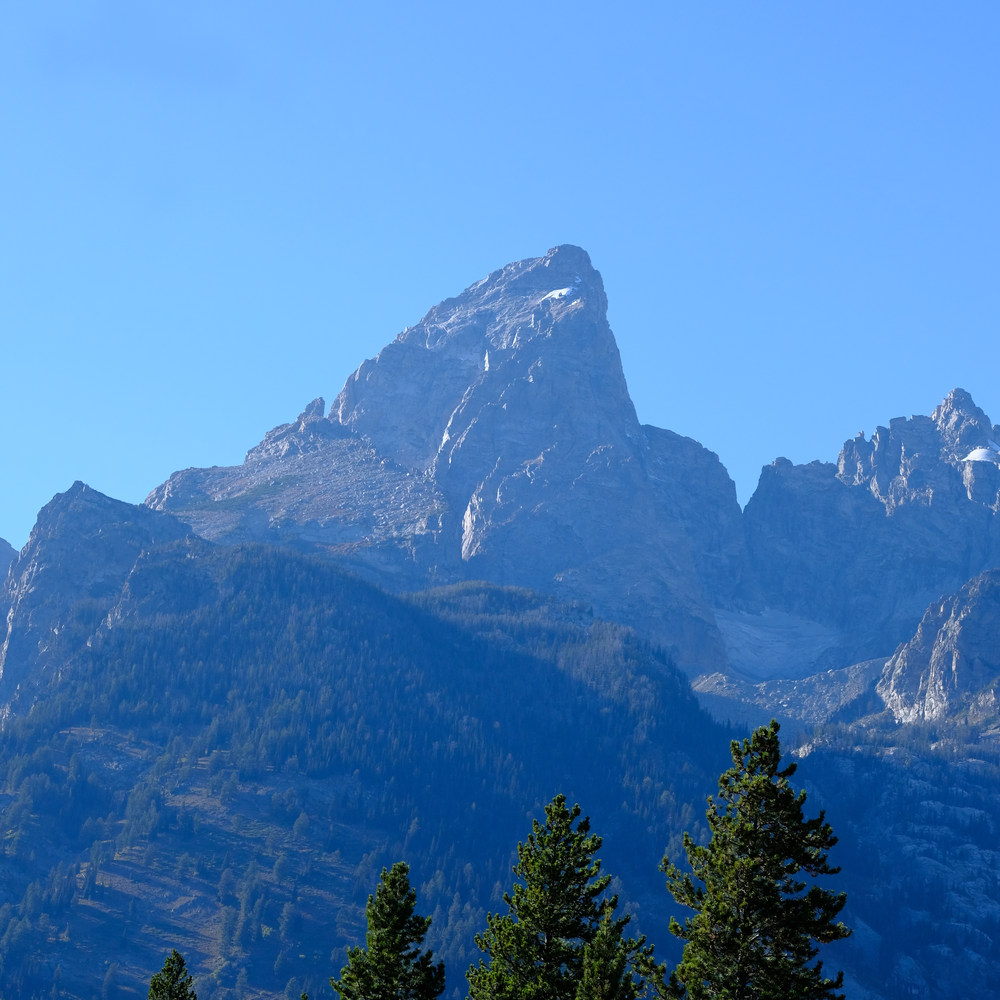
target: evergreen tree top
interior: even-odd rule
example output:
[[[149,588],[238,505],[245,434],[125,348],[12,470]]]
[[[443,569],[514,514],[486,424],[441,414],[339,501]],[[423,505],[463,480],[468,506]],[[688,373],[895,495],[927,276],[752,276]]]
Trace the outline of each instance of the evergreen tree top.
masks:
[[[466,974],[471,1000],[574,1000],[583,975],[585,950],[596,938],[604,920],[607,924],[600,947],[590,955],[588,990],[615,977],[619,956],[616,949],[624,947],[626,964],[643,942],[621,942],[622,931],[630,917],[614,918],[618,898],[600,899],[610,883],[610,876],[600,874],[601,862],[595,856],[603,840],[591,832],[589,819],[581,816],[580,806],[567,807],[565,796],[559,794],[546,806],[544,824],[534,819],[530,836],[517,846],[518,860],[512,871],[519,880],[512,894],[504,894],[508,914],[487,914],[487,930],[476,937],[477,946],[490,960],[471,967]],[[618,983],[632,974],[630,970],[618,973]]]
[[[343,1000],[435,1000],[445,989],[444,963],[432,964],[432,951],[421,953],[420,948],[432,919],[415,914],[416,892],[410,885],[406,863],[396,862],[389,871],[383,868],[375,894],[369,895],[366,910],[367,923],[366,947],[354,947],[348,953],[348,964],[342,969],[340,981],[331,977],[330,984]]]
[[[165,961],[161,971],[151,977],[148,995],[149,1000],[197,1000],[197,996],[193,988],[193,980],[185,965],[185,960],[177,950],[173,949]]]
[[[798,768],[793,762],[782,769],[778,722],[773,720],[769,726],[756,729],[750,738],[731,743],[733,766],[720,776],[718,800],[710,797],[707,818],[712,837],[709,845],[698,845],[685,833],[684,846],[693,874],[683,873],[665,856],[661,865],[674,900],[696,912],[683,923],[671,922],[671,931],[686,942],[683,960],[672,975],[668,995],[676,997],[758,1000],[775,997],[795,997],[804,1000],[844,1000],[835,991],[842,986],[842,972],[833,981],[822,976],[822,962],[809,966],[818,953],[817,946],[847,937],[852,932],[836,919],[846,902],[846,896],[801,880],[802,874],[812,878],[837,874],[841,869],[829,866],[827,851],[838,842],[822,811],[813,819],[804,819],[805,790],[796,793],[788,781]]]

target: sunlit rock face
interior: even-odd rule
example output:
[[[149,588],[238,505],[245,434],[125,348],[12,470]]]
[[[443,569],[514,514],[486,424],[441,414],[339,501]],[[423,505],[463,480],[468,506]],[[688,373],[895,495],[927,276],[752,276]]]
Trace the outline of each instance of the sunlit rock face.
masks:
[[[325,417],[318,399],[293,423],[273,430],[240,467],[178,472],[146,499],[149,506],[176,513],[208,539],[255,538],[320,547],[388,586],[401,590],[474,578],[531,587],[591,603],[597,615],[631,624],[673,652],[682,667],[697,672],[726,664],[712,607],[756,611],[763,607],[748,571],[742,521],[734,485],[716,456],[691,439],[639,424],[625,381],[616,342],[607,321],[607,300],[601,278],[582,249],[562,245],[545,256],[512,263],[437,306],[352,374]]]
[[[913,638],[899,648],[887,664],[877,691],[898,722],[933,721],[958,715],[973,725],[998,716],[997,690],[1000,685],[1000,569],[979,574],[953,595],[940,599],[928,608]]]
[[[910,638],[927,605],[944,593],[954,592],[975,574],[1000,564],[1000,520],[997,516],[1000,472],[994,459],[998,429],[965,391],[956,388],[930,416],[898,417],[876,430],[869,441],[861,434],[845,443],[837,464],[816,462],[797,466],[782,458],[763,470],[758,488],[745,511],[746,536],[752,568],[768,606],[808,618],[839,631],[842,637],[817,662],[817,667],[837,667],[882,654],[888,656],[897,644]]]

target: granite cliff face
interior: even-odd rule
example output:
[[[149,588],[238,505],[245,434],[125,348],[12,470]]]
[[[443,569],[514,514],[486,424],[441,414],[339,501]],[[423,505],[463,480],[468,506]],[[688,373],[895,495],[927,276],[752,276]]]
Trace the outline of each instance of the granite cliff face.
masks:
[[[9,568],[2,599],[7,610],[5,636],[0,652],[0,703],[5,713],[20,684],[31,674],[40,675],[51,660],[57,659],[64,644],[79,638],[67,635],[64,626],[72,611],[73,618],[95,625],[119,599],[121,589],[142,551],[152,545],[183,539],[189,530],[172,516],[117,501],[77,482],[65,493],[56,495],[40,512],[25,549]]]
[[[956,388],[930,416],[896,417],[866,440],[863,434],[845,443],[837,464],[816,462],[798,467],[782,458],[763,470],[758,488],[745,510],[746,537],[753,571],[769,607],[815,621],[834,631],[825,649],[818,651],[814,668],[835,668],[888,653],[910,637],[926,606],[941,594],[955,591],[974,574],[1000,564],[1000,520],[997,516],[1000,481],[996,441],[999,431],[965,391]]]
[[[977,575],[956,593],[933,603],[927,610],[914,636],[898,649],[887,665],[876,690],[898,722],[929,722],[959,716],[965,723],[976,724],[997,719],[1000,682],[1000,569]]]
[[[742,520],[733,484],[716,456],[688,438],[639,424],[628,393],[616,344],[607,322],[604,286],[585,251],[564,245],[541,257],[511,264],[437,306],[353,374],[324,418],[324,401],[316,400],[292,423],[271,431],[240,467],[179,472],[148,496],[147,506],[175,514],[211,540],[265,539],[323,548],[388,586],[403,590],[473,578],[520,585],[591,603],[596,614],[634,626],[672,651],[680,664],[693,673],[725,666],[725,651],[711,608],[761,610],[758,592],[748,574]]]

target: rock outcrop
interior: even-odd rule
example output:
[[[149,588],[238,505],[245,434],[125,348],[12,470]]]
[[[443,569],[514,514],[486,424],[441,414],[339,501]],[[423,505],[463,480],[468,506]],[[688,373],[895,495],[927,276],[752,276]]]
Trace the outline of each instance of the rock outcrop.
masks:
[[[845,443],[837,464],[815,462],[797,467],[784,458],[763,469],[758,488],[745,510],[746,537],[753,571],[769,607],[810,619],[842,633],[815,663],[817,669],[834,668],[888,653],[911,636],[926,606],[940,594],[954,591],[977,572],[1000,565],[1000,520],[997,516],[1000,472],[995,459],[999,431],[965,391],[956,388],[930,416],[896,417],[866,440],[863,434]]]
[[[324,418],[324,401],[318,398],[293,423],[272,430],[239,467],[180,471],[148,496],[147,506],[176,514],[206,538],[270,540],[323,549],[387,586],[404,590],[474,578],[523,586],[590,603],[598,615],[632,625],[673,652],[680,665],[693,672],[722,668],[726,653],[711,608],[759,610],[762,606],[747,567],[742,521],[733,483],[716,456],[693,440],[639,423],[627,389],[615,340],[606,318],[607,301],[601,279],[584,250],[563,245],[538,258],[513,263],[437,306],[351,376]]]
[[[56,495],[40,512],[25,548],[9,568],[2,599],[7,610],[5,638],[0,651],[0,704],[7,707],[27,674],[41,670],[60,649],[64,640],[76,639],[65,634],[70,616],[92,629],[116,602],[129,574],[143,550],[155,544],[179,540],[188,535],[188,528],[171,516],[110,498],[77,481],[66,493]]]
[[[692,685],[701,704],[715,716],[745,726],[766,725],[770,718],[777,717],[783,724],[791,723],[793,731],[803,728],[795,723],[810,725],[827,722],[848,704],[865,694],[882,673],[886,662],[883,657],[836,670],[830,670],[800,679],[780,678],[753,684],[735,676],[718,673],[697,678]]]
[[[16,559],[18,555],[17,551],[4,539],[0,538],[0,578],[5,577],[9,568],[11,563]]]
[[[927,609],[915,635],[897,650],[886,666],[876,690],[898,722],[928,722],[961,716],[962,721],[975,724],[995,719],[998,714],[998,694],[1000,690],[1000,569],[978,574],[956,593],[935,602]]]

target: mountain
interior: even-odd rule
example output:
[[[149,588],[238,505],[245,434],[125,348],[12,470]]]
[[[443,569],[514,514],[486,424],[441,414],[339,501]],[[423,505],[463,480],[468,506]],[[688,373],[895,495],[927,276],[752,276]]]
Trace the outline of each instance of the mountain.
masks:
[[[846,442],[837,462],[795,465],[782,458],[763,469],[757,490],[741,514],[732,482],[716,456],[691,439],[639,423],[627,390],[599,273],[581,249],[562,245],[544,256],[513,263],[438,305],[350,377],[328,412],[318,398],[292,423],[271,430],[239,467],[184,470],[149,494],[147,506],[174,514],[204,538],[219,541],[273,541],[330,555],[364,576],[397,592],[479,578],[588,602],[599,616],[629,624],[670,653],[705,695],[742,704],[745,685],[804,679],[888,656],[913,633],[928,602],[1000,562],[998,431],[966,392],[956,388],[930,416],[901,417]],[[837,685],[822,681],[827,691],[806,714],[814,717],[821,701],[838,710]],[[746,697],[768,702],[767,688]]]
[[[863,433],[845,443],[836,464],[816,462],[797,466],[781,458],[762,471],[760,482],[745,511],[745,530],[753,576],[769,609],[815,623],[816,642],[802,670],[813,673],[889,654],[911,636],[927,605],[941,594],[954,591],[979,572],[1000,565],[1000,520],[997,516],[1000,481],[996,441],[1000,432],[964,390],[955,388],[930,416],[897,417],[867,440]]]
[[[927,609],[915,635],[898,649],[886,665],[876,690],[897,722],[933,722],[958,717],[966,724],[997,723],[997,693],[1000,682],[1000,569],[980,574],[967,583],[956,593],[939,599]]]
[[[178,540],[188,534],[188,529],[175,518],[111,499],[77,481],[66,494],[59,494],[41,510],[26,547],[10,565],[2,596],[7,628],[0,654],[0,704],[3,714],[24,678],[45,668],[73,638],[64,631],[68,619],[93,624],[106,613],[142,551],[154,543]]]
[[[584,804],[607,843],[602,857],[638,922],[669,950],[668,899],[655,870],[665,844],[678,852],[682,830],[705,828],[691,802],[703,801],[725,761],[729,734],[701,711],[683,676],[628,628],[598,620],[586,606],[556,602],[524,590],[468,583],[397,598],[316,556],[252,543],[224,547],[187,534],[171,515],[122,504],[79,484],[47,504],[11,576],[16,592],[3,667],[18,677],[0,739],[0,979],[5,997],[36,997],[54,986],[64,997],[90,997],[103,980],[108,996],[140,994],[167,947],[179,946],[194,967],[202,1000],[287,993],[331,996],[325,980],[343,964],[343,949],[363,936],[363,904],[381,866],[402,857],[411,864],[423,911],[435,917],[430,942],[449,965],[449,996],[461,996],[462,974],[473,957],[472,937],[509,884],[511,852],[557,790]]]
[[[734,485],[716,456],[691,439],[638,423],[607,317],[607,300],[600,275],[580,248],[562,245],[541,257],[513,263],[438,305],[350,376],[326,417],[324,400],[313,401],[294,423],[273,429],[240,466],[178,472],[146,498],[149,507],[175,514],[205,538],[217,541],[264,540],[320,549],[394,591],[473,579],[527,587],[592,605],[596,615],[629,624],[668,650],[692,674],[725,667],[726,653],[711,608],[757,611],[763,607],[748,571],[742,520]]]
[[[10,564],[17,558],[18,552],[5,540],[0,537],[0,577],[5,577]]]
[[[406,858],[456,998],[475,933],[508,884],[511,849],[556,790],[579,799],[606,838],[604,856],[624,900],[665,956],[677,957],[666,927],[671,907],[653,867],[665,848],[679,858],[681,831],[704,837],[703,802],[724,765],[729,737],[777,715],[813,810],[824,807],[840,840],[834,855],[855,935],[825,956],[829,966],[846,968],[849,1000],[1000,996],[1000,881],[996,880],[1000,762],[994,701],[1000,649],[1000,430],[961,388],[934,410],[847,440],[837,463],[769,464],[745,512],[718,457],[691,439],[637,422],[607,318],[603,283],[582,249],[564,246],[498,271],[436,307],[352,375],[328,411],[322,398],[267,435],[239,467],[179,471],[135,508],[77,484],[47,505],[0,591],[7,627],[0,662],[0,978],[5,996],[123,997],[141,990],[169,941],[191,955],[202,1000],[322,994],[346,944],[360,940],[363,902],[383,862]]]

